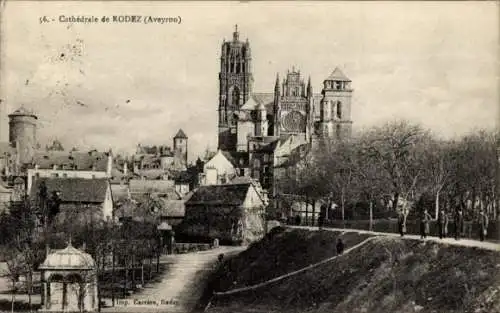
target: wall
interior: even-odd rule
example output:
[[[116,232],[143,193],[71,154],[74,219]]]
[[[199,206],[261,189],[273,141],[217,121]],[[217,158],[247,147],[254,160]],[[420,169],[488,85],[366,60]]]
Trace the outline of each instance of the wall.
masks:
[[[217,177],[225,175],[229,178],[236,176],[236,171],[234,167],[230,161],[218,150],[217,154],[204,165],[205,181],[205,185],[216,184],[218,183]]]
[[[238,121],[237,132],[237,151],[247,151],[248,149],[248,136],[254,136],[255,134],[255,126],[253,122],[251,121]]]

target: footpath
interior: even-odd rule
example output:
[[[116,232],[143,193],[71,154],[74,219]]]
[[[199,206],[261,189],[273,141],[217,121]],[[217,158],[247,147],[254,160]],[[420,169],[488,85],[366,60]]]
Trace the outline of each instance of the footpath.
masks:
[[[207,276],[205,272],[214,270],[217,260],[218,255],[222,253],[226,256],[241,252],[247,248],[238,246],[234,247],[222,246],[216,249],[199,252],[164,256],[161,261],[167,264],[167,270],[162,278],[161,282],[146,287],[141,292],[124,299],[115,300],[115,307],[102,308],[101,312],[154,312],[171,313],[178,312],[186,313],[191,311],[196,305],[202,294],[204,285],[200,280]],[[110,299],[105,299],[108,305],[112,304]]]

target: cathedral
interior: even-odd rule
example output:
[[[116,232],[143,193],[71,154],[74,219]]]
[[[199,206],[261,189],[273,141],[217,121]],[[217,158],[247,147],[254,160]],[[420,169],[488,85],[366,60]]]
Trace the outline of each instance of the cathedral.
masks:
[[[352,126],[351,115],[351,80],[345,76],[339,68],[335,68],[324,80],[321,93],[314,94],[310,76],[306,84],[299,70],[293,69],[288,71],[282,81],[277,74],[274,92],[268,93],[258,93],[253,90],[252,56],[249,40],[241,41],[236,27],[231,41],[224,41],[221,50],[221,64],[219,76],[219,99],[218,146],[220,150],[227,151],[250,152],[250,145],[261,146],[292,135],[297,143],[314,145],[326,138],[342,138],[350,135]]]
[[[320,93],[314,93],[310,77],[305,81],[298,69],[291,68],[281,80],[277,73],[273,92],[263,93],[253,91],[254,76],[252,69],[252,54],[249,40],[241,41],[236,27],[231,40],[222,42],[220,61],[218,119],[218,149],[229,155],[240,176],[250,176],[259,181],[271,199],[276,198],[280,169],[293,167],[303,157],[321,146],[323,142],[350,137],[352,128],[351,111],[351,99],[352,95],[351,80],[337,67],[327,72],[323,81]]]

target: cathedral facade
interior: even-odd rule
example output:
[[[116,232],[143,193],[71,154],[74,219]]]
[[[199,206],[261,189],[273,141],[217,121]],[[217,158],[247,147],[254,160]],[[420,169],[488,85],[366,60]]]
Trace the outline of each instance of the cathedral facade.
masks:
[[[252,55],[249,41],[240,41],[239,32],[235,29],[232,40],[223,42],[221,52],[221,64],[219,76],[219,98],[218,147],[222,151],[249,152],[259,146],[267,145],[274,141],[292,136],[297,143],[314,145],[326,138],[343,138],[350,135],[352,126],[351,113],[351,100],[352,92],[350,79],[346,77],[337,66],[323,81],[321,92],[314,94],[310,76],[306,84],[299,70],[293,68],[286,73],[285,77],[281,81],[278,73],[273,92],[265,93],[258,93],[253,90],[254,76],[252,70]]]
[[[219,82],[218,127],[218,149],[230,155],[236,167],[244,167],[249,169],[237,171],[242,175],[249,176],[259,181],[271,200],[271,207],[278,207],[276,200],[279,193],[280,180],[287,168],[292,169],[299,160],[304,160],[305,155],[313,155],[315,150],[321,147],[321,143],[332,140],[341,140],[350,136],[352,127],[351,112],[351,101],[352,95],[351,80],[336,66],[323,80],[320,93],[315,93],[309,76],[306,82],[298,69],[292,68],[282,78],[277,74],[273,91],[265,93],[253,91],[254,77],[252,69],[252,55],[249,40],[241,41],[236,27],[231,40],[222,42],[221,52]]]

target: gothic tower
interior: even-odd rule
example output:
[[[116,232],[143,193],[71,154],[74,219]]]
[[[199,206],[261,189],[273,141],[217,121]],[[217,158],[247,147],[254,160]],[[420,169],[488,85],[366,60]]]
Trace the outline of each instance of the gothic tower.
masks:
[[[249,97],[252,92],[253,80],[251,64],[251,51],[248,39],[244,42],[240,41],[239,37],[239,33],[236,25],[232,40],[228,42],[224,40],[221,50],[221,66],[219,76],[219,121],[218,125],[219,129],[218,148],[222,150],[232,151],[236,151],[237,135],[237,127],[236,114],[241,106],[246,103]]]
[[[320,136],[341,140],[341,139],[350,137],[352,128],[351,111],[351,101],[352,95],[351,80],[344,75],[341,70],[337,67],[328,78],[325,79],[323,83],[322,97],[320,105],[321,110],[320,115],[320,126],[321,124]]]
[[[187,167],[187,158],[188,138],[187,136],[182,129],[179,129],[179,130],[173,139],[173,146],[174,154],[175,158],[178,158],[178,162],[181,167]]]

